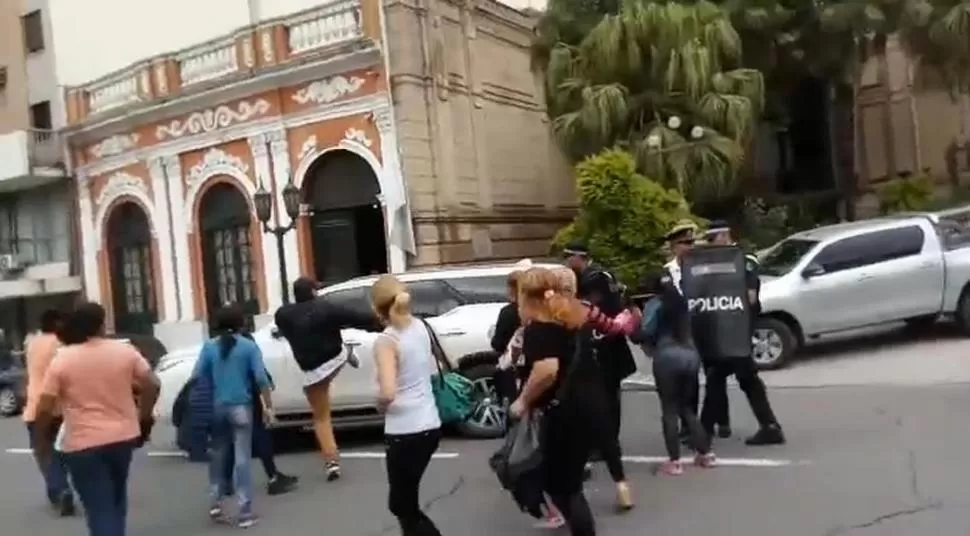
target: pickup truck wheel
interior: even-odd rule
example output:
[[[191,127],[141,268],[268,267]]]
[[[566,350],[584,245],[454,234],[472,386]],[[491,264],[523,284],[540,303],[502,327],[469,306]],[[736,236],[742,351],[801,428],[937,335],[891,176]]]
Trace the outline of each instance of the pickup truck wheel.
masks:
[[[466,420],[456,426],[458,431],[464,437],[480,439],[492,439],[504,436],[506,427],[507,409],[496,389],[495,376],[496,369],[494,365],[483,364],[474,366],[460,372],[465,377],[471,381],[473,386],[472,394],[474,403],[472,411]]]
[[[781,320],[771,317],[761,317],[756,320],[753,339],[752,357],[760,370],[771,370],[783,367],[797,349],[797,339],[790,326]]]

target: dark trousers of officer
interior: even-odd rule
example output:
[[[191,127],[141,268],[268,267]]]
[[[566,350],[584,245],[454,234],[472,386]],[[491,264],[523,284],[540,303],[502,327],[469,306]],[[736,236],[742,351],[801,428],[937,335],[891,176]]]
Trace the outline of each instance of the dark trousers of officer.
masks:
[[[762,428],[778,424],[769,402],[765,385],[759,376],[757,366],[751,356],[740,358],[730,358],[712,361],[706,369],[706,389],[701,417],[701,421],[707,430],[712,430],[715,424],[722,424],[721,418],[726,420],[728,411],[727,378],[733,374],[737,380],[740,388],[745,394],[757,421]]]

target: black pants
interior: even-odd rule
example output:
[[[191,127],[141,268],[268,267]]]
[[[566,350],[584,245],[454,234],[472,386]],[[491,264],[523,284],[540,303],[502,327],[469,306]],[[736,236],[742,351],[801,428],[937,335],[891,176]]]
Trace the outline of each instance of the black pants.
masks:
[[[745,393],[755,417],[762,428],[778,424],[769,402],[765,385],[759,376],[757,367],[753,359],[749,356],[744,358],[724,359],[712,362],[707,369],[706,390],[701,419],[706,428],[711,429],[728,410],[727,377],[733,374],[736,378],[741,390]]]
[[[419,501],[420,482],[433,454],[437,450],[441,436],[439,428],[414,434],[392,435],[385,435],[386,467],[389,486],[389,497],[388,502],[391,513],[397,518],[401,528],[402,536],[441,536],[440,532],[432,521],[421,509]]]
[[[620,381],[612,378],[604,373],[602,393],[597,393],[595,401],[590,402],[599,415],[593,419],[596,442],[594,446],[596,453],[602,457],[614,482],[622,482],[626,480],[624,467],[622,461],[622,451],[620,443],[620,436],[622,412],[621,398],[622,394]]]
[[[701,424],[696,412],[696,401],[698,394],[698,380],[699,366],[685,364],[681,362],[669,362],[655,357],[653,371],[657,393],[660,400],[664,441],[668,456],[672,460],[679,460],[681,455],[678,420],[683,423],[683,428],[690,440],[691,447],[699,453],[707,453],[710,449],[710,437]]]
[[[594,442],[595,428],[593,421],[596,417],[584,400],[564,406],[549,407],[544,415],[542,424],[543,474],[545,489],[554,504],[562,513],[572,536],[595,536],[595,526],[591,510],[583,492],[584,474],[584,466],[589,457]]]

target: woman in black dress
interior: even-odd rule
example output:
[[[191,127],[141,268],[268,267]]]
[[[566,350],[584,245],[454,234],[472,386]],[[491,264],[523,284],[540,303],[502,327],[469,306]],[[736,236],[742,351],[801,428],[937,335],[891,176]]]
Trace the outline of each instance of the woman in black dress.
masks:
[[[597,431],[593,421],[596,417],[586,396],[592,390],[581,384],[588,379],[589,366],[595,367],[590,330],[584,330],[588,312],[579,301],[556,292],[560,285],[557,276],[549,269],[531,268],[519,278],[519,312],[525,327],[523,338],[523,354],[528,375],[520,394],[509,410],[513,416],[520,417],[530,412],[541,412],[542,428],[543,476],[545,490],[564,517],[572,536],[595,536],[595,528],[591,510],[583,492],[584,470]]]

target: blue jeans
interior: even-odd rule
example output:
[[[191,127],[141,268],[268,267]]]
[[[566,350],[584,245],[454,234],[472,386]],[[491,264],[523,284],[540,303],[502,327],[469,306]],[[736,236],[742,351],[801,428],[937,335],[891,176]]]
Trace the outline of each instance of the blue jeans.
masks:
[[[235,490],[239,505],[239,515],[249,515],[252,510],[252,477],[251,473],[252,452],[253,416],[250,405],[233,405],[215,407],[212,432],[212,449],[209,465],[210,500],[216,505],[231,485]],[[232,483],[227,481],[225,468],[231,452],[233,459]]]
[[[86,521],[90,536],[125,536],[128,500],[127,499],[127,486],[134,445],[134,441],[126,441],[63,454],[72,480],[85,511]]]
[[[39,468],[44,479],[48,499],[51,503],[55,503],[61,499],[65,493],[70,493],[71,489],[68,480],[67,471],[62,453],[52,448],[52,459],[49,466]],[[32,449],[35,448],[36,439],[35,428],[35,423],[29,421],[26,425],[29,436],[29,444]],[[49,436],[51,443],[55,440],[61,422],[59,419],[52,423]]]

